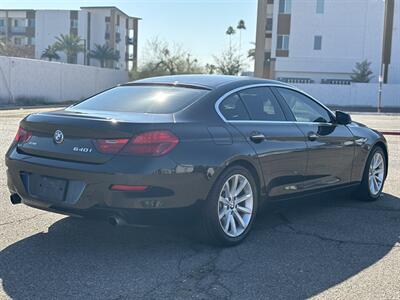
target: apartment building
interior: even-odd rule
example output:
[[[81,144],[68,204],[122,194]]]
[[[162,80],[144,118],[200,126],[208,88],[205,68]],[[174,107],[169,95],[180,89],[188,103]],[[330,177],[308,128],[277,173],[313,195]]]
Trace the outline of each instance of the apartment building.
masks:
[[[387,83],[400,83],[400,0],[363,0],[259,0],[258,5],[256,39],[255,72],[256,76],[276,79],[294,83],[307,83],[348,84],[356,63],[366,59],[371,62],[371,68],[373,75],[371,82],[378,82],[381,71],[382,53],[386,55],[385,60],[388,66]],[[388,3],[393,22],[390,27],[390,39],[383,40],[385,7]],[[385,44],[386,50],[381,50]]]
[[[107,67],[121,69],[137,68],[138,31],[138,22],[141,18],[133,17],[128,15],[116,7],[110,6],[108,7],[83,7],[79,10],[0,10],[0,38],[4,38],[7,43],[11,43],[17,47],[23,47],[30,58],[40,59],[43,52],[48,46],[54,44],[56,38],[62,34],[66,35],[71,34],[79,36],[82,40],[85,51],[75,56],[74,63],[95,66],[100,66],[100,62],[90,57],[89,52],[95,49],[96,44],[101,45],[105,44],[116,51],[119,55],[120,59],[114,62],[107,62]],[[67,61],[66,55],[60,51],[60,61],[65,62]]]

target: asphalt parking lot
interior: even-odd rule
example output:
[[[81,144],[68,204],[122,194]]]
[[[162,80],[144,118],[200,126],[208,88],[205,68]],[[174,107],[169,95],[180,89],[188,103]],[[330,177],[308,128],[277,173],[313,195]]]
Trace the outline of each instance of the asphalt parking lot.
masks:
[[[253,232],[245,242],[234,248],[216,248],[201,243],[192,237],[190,228],[147,228],[113,227],[105,223],[77,219],[37,210],[21,205],[12,206],[9,202],[9,195],[6,185],[4,154],[16,131],[18,122],[29,110],[0,111],[0,299],[69,299],[73,298],[98,299],[158,299],[171,298],[180,299],[199,298],[265,299],[296,298],[385,299],[400,299],[400,136],[388,136],[390,159],[389,174],[382,199],[374,203],[361,203],[345,194],[341,194],[275,203],[268,205],[258,218]],[[400,115],[384,115],[352,114],[354,119],[381,130],[400,130]]]

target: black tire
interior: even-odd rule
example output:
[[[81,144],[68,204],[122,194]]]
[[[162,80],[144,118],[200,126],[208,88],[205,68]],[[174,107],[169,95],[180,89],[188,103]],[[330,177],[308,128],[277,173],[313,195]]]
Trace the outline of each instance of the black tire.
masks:
[[[257,212],[258,204],[258,192],[254,177],[248,169],[238,165],[236,166],[228,167],[220,176],[214,184],[203,207],[203,211],[200,223],[201,237],[214,245],[227,246],[233,246],[238,244],[244,240],[248,235],[252,227]],[[219,204],[218,200],[223,186],[227,180],[237,174],[244,176],[250,184],[253,195],[253,207],[251,215],[249,213],[250,220],[245,230],[237,237],[232,237],[226,234],[223,229],[218,216],[218,210]]]
[[[371,151],[368,157],[363,174],[362,180],[358,188],[355,192],[355,195],[359,200],[369,202],[375,201],[379,199],[382,193],[383,187],[384,187],[384,183],[386,179],[387,169],[386,155],[384,151],[380,146],[375,146]],[[383,180],[382,185],[378,193],[374,194],[371,191],[369,187],[369,170],[371,162],[373,158],[376,153],[380,153],[382,155],[384,162],[383,161],[384,169],[384,176]]]

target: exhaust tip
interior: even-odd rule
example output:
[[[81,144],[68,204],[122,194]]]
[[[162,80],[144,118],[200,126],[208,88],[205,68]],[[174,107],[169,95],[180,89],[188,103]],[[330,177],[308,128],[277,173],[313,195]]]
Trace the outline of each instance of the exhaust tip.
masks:
[[[125,220],[124,220],[119,216],[110,216],[108,219],[108,223],[114,226],[120,226],[126,224]]]
[[[15,194],[10,195],[10,200],[13,205],[20,204],[21,202],[21,198],[18,194],[14,193]]]

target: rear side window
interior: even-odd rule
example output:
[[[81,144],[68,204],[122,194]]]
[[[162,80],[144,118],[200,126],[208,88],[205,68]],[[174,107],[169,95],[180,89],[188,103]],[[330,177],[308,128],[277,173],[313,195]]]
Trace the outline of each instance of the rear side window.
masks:
[[[256,88],[251,88],[240,91],[239,94],[249,112],[250,116],[252,120],[263,121],[284,121],[286,120],[282,110],[277,100],[269,88],[265,87],[260,87]]]
[[[168,86],[122,86],[116,87],[94,96],[72,107],[71,109],[79,109],[90,110],[123,112],[142,113],[167,114],[179,111],[193,103],[208,92],[208,90]]]
[[[248,114],[240,98],[237,94],[232,94],[223,100],[219,106],[219,109],[222,114],[225,118],[227,120],[248,120],[250,119]]]

